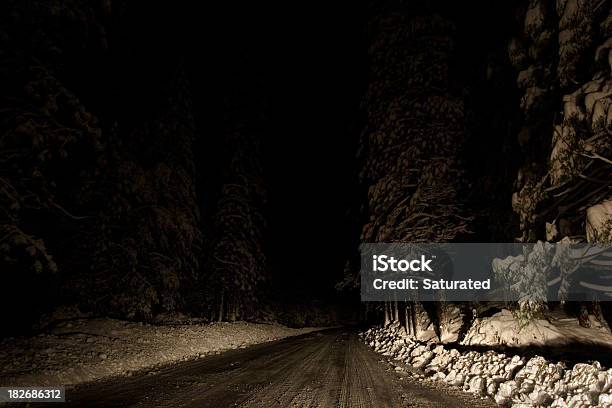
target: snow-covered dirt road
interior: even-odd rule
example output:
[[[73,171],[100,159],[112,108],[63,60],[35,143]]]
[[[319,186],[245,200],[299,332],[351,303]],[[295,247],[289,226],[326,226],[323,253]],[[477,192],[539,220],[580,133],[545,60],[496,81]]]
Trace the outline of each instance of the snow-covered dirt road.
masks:
[[[85,385],[66,390],[69,406],[216,407],[411,407],[465,407],[492,406],[489,401],[480,400],[466,394],[448,389],[429,388],[403,377],[377,354],[360,341],[356,334],[348,330],[333,329],[254,346],[171,366],[155,372]]]

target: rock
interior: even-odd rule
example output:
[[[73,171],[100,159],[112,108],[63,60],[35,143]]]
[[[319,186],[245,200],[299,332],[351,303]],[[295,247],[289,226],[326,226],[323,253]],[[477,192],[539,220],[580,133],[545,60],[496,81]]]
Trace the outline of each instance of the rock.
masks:
[[[437,345],[433,350],[434,353],[440,355],[438,354],[443,354],[447,352],[443,345]]]
[[[460,387],[474,395],[493,397],[498,404],[528,407],[542,406],[577,407],[598,405],[612,407],[610,392],[612,385],[612,370],[604,371],[599,363],[587,364],[576,364],[570,371],[561,363],[552,363],[541,357],[526,359],[517,355],[511,357],[492,351],[482,353],[471,351],[463,354],[455,349],[448,350],[440,345],[418,343],[403,337],[399,342],[397,335],[383,331],[378,331],[363,335],[364,340],[373,343],[380,342],[382,350],[395,360],[411,362],[413,366],[424,370],[425,376],[416,373],[413,378],[425,381],[441,381],[447,384]],[[394,371],[403,372],[402,367],[394,365]],[[412,376],[408,373],[404,376]]]
[[[541,390],[533,390],[535,391],[531,392],[528,396],[532,403],[537,406],[544,406],[549,405],[551,400],[552,400],[551,396],[547,393]]]
[[[421,345],[417,347],[410,353],[410,356],[415,357],[419,356],[425,352],[426,348],[425,346]]]
[[[451,382],[448,382],[448,380],[446,381],[450,384],[456,386],[462,386],[464,383],[466,379],[466,377],[464,374],[460,373],[458,373]]]
[[[520,369],[523,365],[523,362],[518,356],[514,356],[509,364],[506,365],[504,369],[505,374],[505,378],[510,379],[514,378],[516,374]],[[517,359],[514,358],[519,358]]]
[[[495,395],[494,399],[497,404],[501,406],[508,406],[511,401],[509,398],[496,394],[498,395]]]
[[[469,382],[469,392],[470,392],[476,395],[480,396],[485,394],[486,380],[483,378],[478,376],[474,376]]]
[[[572,395],[569,399],[566,399],[566,402],[569,407],[588,407],[592,405],[592,402],[590,397],[584,394],[574,394],[576,395]]]
[[[496,400],[498,396],[507,399],[511,399],[514,395],[515,394],[517,389],[517,385],[515,381],[511,380],[500,384],[496,396]]]
[[[98,356],[100,359],[105,360],[108,358],[107,354],[103,353],[99,353]]]
[[[551,407],[561,407],[565,408],[568,407],[563,397],[558,397],[552,402]]]
[[[597,391],[601,390],[600,377],[599,366],[595,366],[590,364],[578,363],[573,368],[573,369],[566,374],[569,388],[576,388],[585,387],[592,388],[592,391]]]
[[[413,363],[414,366],[420,369],[424,367],[434,358],[435,354],[431,351],[428,351],[416,358],[414,362]]]
[[[444,354],[439,354],[437,355],[430,361],[429,366],[436,370],[437,371],[445,371],[455,358],[451,357],[449,352]]]
[[[489,379],[487,381],[486,390],[486,394],[491,397],[494,397],[497,391],[498,387],[498,383]]]
[[[603,406],[612,406],[612,394],[600,394],[598,398],[598,405]]]
[[[446,376],[445,381],[450,384],[454,381],[455,378],[458,373],[457,370],[453,369],[446,374]]]
[[[479,362],[474,364],[473,364],[470,369],[470,374],[477,375],[482,375],[484,371],[483,368],[483,364]]]

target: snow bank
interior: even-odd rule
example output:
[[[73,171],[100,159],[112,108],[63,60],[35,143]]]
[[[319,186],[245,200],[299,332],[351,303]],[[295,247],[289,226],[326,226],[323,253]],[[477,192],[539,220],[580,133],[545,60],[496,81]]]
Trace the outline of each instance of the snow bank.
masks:
[[[482,353],[474,351],[464,352],[431,343],[427,344],[413,340],[403,335],[403,331],[396,322],[386,327],[373,328],[361,333],[361,338],[376,351],[395,360],[399,364],[406,364],[412,369],[418,369],[412,375],[423,381],[439,382],[461,388],[478,396],[493,398],[500,406],[525,407],[543,406],[564,407],[612,407],[612,369],[605,370],[598,362],[591,364],[577,364],[571,369],[566,368],[563,363],[555,363],[538,356],[529,359],[516,355],[512,356],[492,351]]]
[[[490,317],[479,319],[475,319],[461,343],[467,345],[476,345],[481,346],[485,345],[524,346],[558,346],[578,343],[612,347],[612,336],[606,324],[598,321],[591,315],[590,328],[581,327],[578,323],[577,319],[561,315],[552,316],[548,319],[534,319],[522,326],[509,310],[503,310]]]
[[[67,385],[81,383],[117,375],[129,375],[143,369],[152,370],[161,365],[198,358],[228,350],[320,330],[315,328],[294,329],[279,325],[257,324],[242,322],[205,324],[201,323],[166,326],[159,326],[105,319],[79,319],[62,322],[47,334],[32,337],[12,338],[0,340],[0,386],[22,386]]]

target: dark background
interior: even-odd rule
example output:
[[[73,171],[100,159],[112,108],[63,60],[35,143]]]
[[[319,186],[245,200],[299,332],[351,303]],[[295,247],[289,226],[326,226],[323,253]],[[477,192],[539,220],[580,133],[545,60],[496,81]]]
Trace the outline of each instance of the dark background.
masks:
[[[30,41],[38,23],[58,53],[48,62],[61,82],[98,118],[107,146],[116,146],[120,154],[131,130],[139,130],[144,122],[161,117],[178,71],[186,72],[195,128],[193,150],[196,189],[204,239],[203,254],[213,228],[230,153],[226,152],[224,134],[228,100],[243,101],[247,115],[264,115],[258,130],[262,149],[261,160],[267,203],[262,209],[266,223],[262,242],[270,275],[263,297],[272,297],[282,309],[284,304],[320,305],[346,302],[356,311],[359,307],[356,292],[339,292],[335,287],[345,276],[345,264],[355,256],[365,215],[366,192],[358,183],[359,164],[356,158],[360,134],[368,129],[362,105],[368,79],[367,20],[385,8],[384,2],[339,1],[263,2],[233,2],[186,4],[171,2],[153,3],[141,1],[113,2],[110,14],[100,11],[111,2],[96,3],[84,36],[82,26],[48,17],[43,9],[41,25],[26,12],[15,17],[10,8],[29,10],[25,4],[7,3],[3,23],[13,49],[24,55],[40,58],[39,44]],[[470,200],[475,203],[475,212],[485,208],[510,213],[511,179],[517,171],[512,158],[516,153],[507,136],[512,132],[511,120],[518,98],[511,85],[515,75],[504,59],[506,39],[514,29],[513,2],[499,4],[480,0],[460,3],[451,1],[429,2],[429,7],[457,24],[456,55],[453,71],[467,91],[464,98],[471,107],[468,167],[474,182]],[[57,220],[45,213],[28,220],[36,236],[48,237],[48,247],[70,261],[74,256],[63,240],[60,245],[57,236],[69,236],[75,242],[80,240],[79,231],[90,226]],[[73,278],[59,269],[63,282],[41,278],[39,300],[22,304],[27,315],[36,316],[65,301],[75,301],[74,295],[67,296],[65,290]],[[54,173],[66,202],[76,182],[70,178],[91,161],[86,154],[71,155],[71,166]],[[494,232],[485,215],[477,226],[473,240],[503,240],[511,238],[512,222],[504,218],[497,221],[503,226]],[[164,154],[145,138],[141,147],[127,153],[145,167],[155,164]],[[492,61],[501,66],[498,87],[492,87],[486,76]],[[190,289],[188,284],[180,290],[214,297],[218,295],[212,287]],[[77,267],[87,266],[89,253],[78,255]],[[503,185],[500,189],[482,189],[489,179]],[[99,43],[96,26],[104,26],[104,48]],[[18,287],[31,278],[21,276],[12,281]],[[201,261],[199,274],[208,274],[206,260]],[[108,291],[122,290],[111,279]],[[85,205],[82,211],[96,212]],[[32,22],[33,28],[22,22]]]
[[[355,225],[351,225],[351,210],[358,195],[355,159],[359,129],[358,107],[363,93],[367,70],[364,37],[363,5],[347,1],[317,2],[246,4],[227,3],[215,11],[215,18],[207,24],[193,23],[188,36],[194,42],[190,47],[188,62],[197,102],[208,103],[211,92],[221,98],[228,88],[223,86],[230,72],[234,72],[254,83],[265,100],[267,128],[263,137],[263,162],[269,200],[266,212],[269,221],[267,233],[274,292],[284,299],[304,299],[320,298],[333,302],[339,295],[333,286],[342,279],[344,263],[355,242]],[[197,119],[205,130],[209,111],[205,108],[198,111]],[[197,45],[202,37],[213,41],[208,50]],[[201,74],[212,67],[211,76]]]

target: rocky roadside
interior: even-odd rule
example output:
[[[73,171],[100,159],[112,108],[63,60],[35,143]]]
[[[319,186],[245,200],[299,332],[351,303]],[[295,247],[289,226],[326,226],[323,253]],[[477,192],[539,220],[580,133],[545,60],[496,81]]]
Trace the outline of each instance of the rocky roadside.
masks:
[[[257,324],[244,322],[226,323],[198,323],[167,325],[151,325],[104,318],[96,319],[76,319],[62,322],[46,333],[31,337],[8,338],[0,341],[0,386],[43,386],[72,385],[114,376],[127,375],[144,370],[155,371],[158,367],[172,363],[194,359],[229,350],[320,330],[316,328],[295,329],[275,324]]]
[[[407,375],[424,382],[439,383],[457,387],[483,398],[491,398],[501,406],[524,407],[544,406],[561,407],[612,407],[612,369],[605,369],[598,362],[576,364],[571,368],[567,368],[563,362],[551,362],[540,356],[529,358],[490,351],[481,353],[475,351],[463,352],[440,345],[415,341],[405,336],[398,323],[382,327],[374,327],[360,334],[361,338],[376,351],[394,360],[398,371],[405,370]]]

